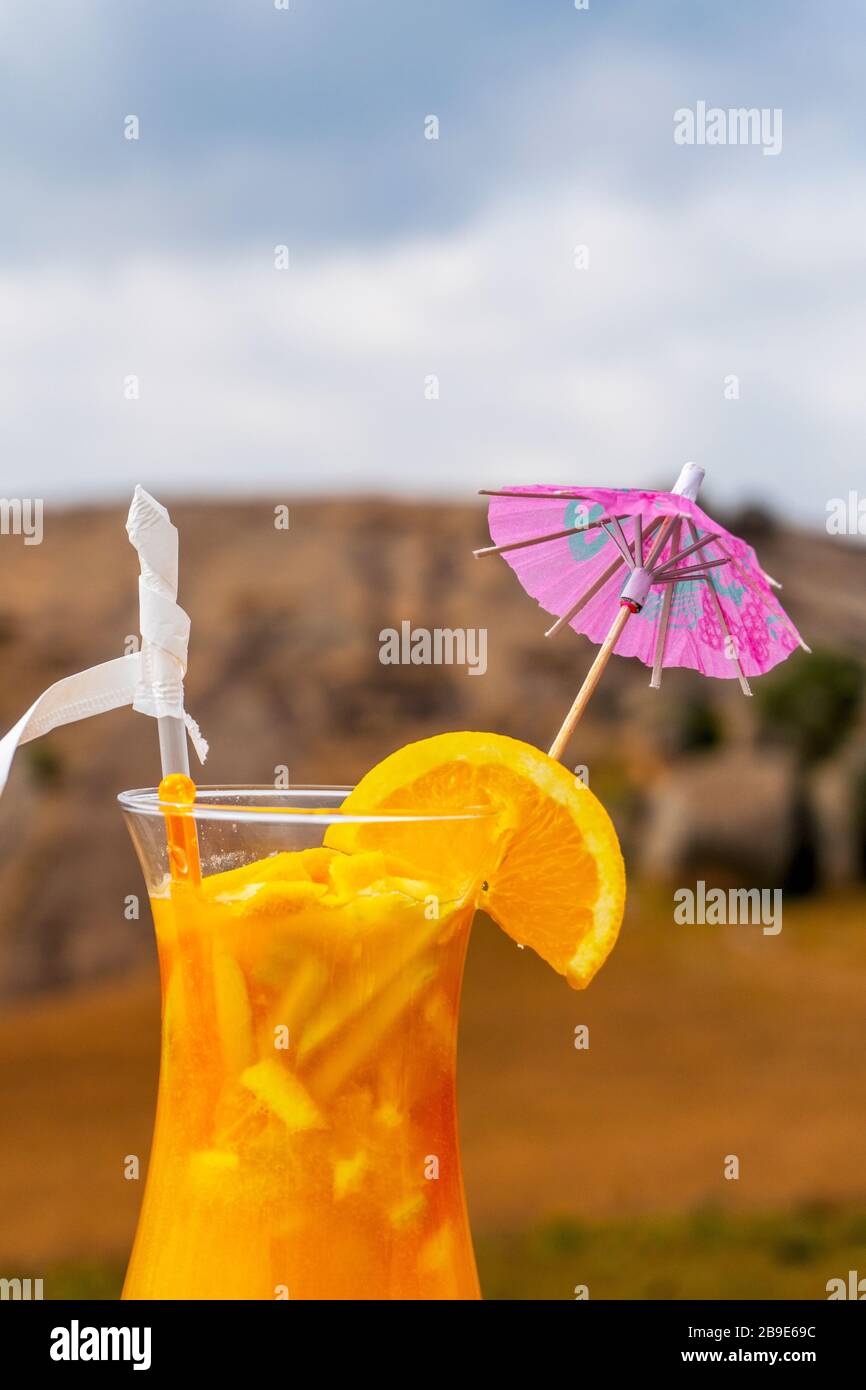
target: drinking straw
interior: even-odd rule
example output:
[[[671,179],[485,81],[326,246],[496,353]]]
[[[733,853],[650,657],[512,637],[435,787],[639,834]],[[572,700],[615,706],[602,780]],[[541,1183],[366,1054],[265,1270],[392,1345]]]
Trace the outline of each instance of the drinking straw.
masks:
[[[183,720],[175,716],[164,715],[158,717],[158,731],[161,765],[164,775],[179,773],[188,776],[190,771],[188,752],[186,727]]]
[[[139,557],[141,571],[139,582],[141,646],[141,670],[133,708],[157,717],[162,775],[159,799],[176,809],[165,815],[172,884],[199,884],[201,875],[195,820],[187,811],[195,802],[195,788],[189,776],[187,732],[192,724],[183,707],[183,684],[190,619],[177,602],[178,572],[178,533],[165,507],[137,484],[127,520],[127,534]]]
[[[191,808],[195,800],[195,787],[188,775],[183,773],[175,773],[163,778],[159,790],[160,800],[173,809],[164,813],[167,834],[170,875],[173,884],[189,884],[195,886],[201,883],[201,867],[195,821],[186,808]]]
[[[213,962],[208,937],[201,929],[197,899],[201,870],[196,824],[192,811],[197,791],[189,776],[187,732],[199,747],[200,731],[184,710],[183,684],[190,619],[177,602],[178,572],[178,534],[166,509],[140,486],[136,487],[127,521],[128,536],[139,556],[141,571],[139,582],[141,648],[141,668],[132,707],[157,718],[162,774],[159,797],[164,806],[171,902],[172,974],[176,971],[186,1019],[185,1051],[201,1080],[191,1103],[186,1123],[204,1144],[210,1134],[213,1093],[216,1082],[210,1062],[214,1008]]]

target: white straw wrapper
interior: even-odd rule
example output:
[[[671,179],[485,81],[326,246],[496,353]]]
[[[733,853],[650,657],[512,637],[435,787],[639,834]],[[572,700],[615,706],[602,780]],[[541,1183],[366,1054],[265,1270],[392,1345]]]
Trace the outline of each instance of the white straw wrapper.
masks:
[[[138,553],[141,569],[139,581],[140,631],[142,636],[140,675],[133,702],[136,711],[158,718],[166,717],[183,718],[183,678],[186,671],[190,618],[176,602],[178,582],[178,535],[166,509],[138,485],[135,490],[126,524],[129,540]]]
[[[127,521],[128,537],[139,553],[142,571],[139,582],[141,650],[60,680],[47,689],[0,742],[0,791],[4,788],[17,747],[60,726],[116,708],[132,705],[135,710],[158,719],[173,718],[183,720],[200,761],[204,763],[209,748],[197,725],[183,709],[183,677],[186,671],[190,618],[177,603],[177,533],[165,508],[137,485]]]

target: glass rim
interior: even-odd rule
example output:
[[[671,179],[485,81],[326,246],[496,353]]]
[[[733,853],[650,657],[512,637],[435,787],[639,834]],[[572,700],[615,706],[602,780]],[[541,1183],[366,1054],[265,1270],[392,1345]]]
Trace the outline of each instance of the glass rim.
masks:
[[[498,814],[494,806],[469,806],[453,812],[423,809],[374,811],[370,813],[342,811],[340,803],[355,789],[351,786],[302,784],[278,789],[271,784],[221,784],[196,786],[197,800],[193,805],[160,801],[157,787],[131,789],[120,792],[116,798],[124,812],[137,816],[164,817],[166,813],[182,814],[198,821],[228,821],[255,824],[304,824],[308,825],[365,823],[378,824],[454,822],[482,820]],[[286,806],[228,803],[215,799],[198,801],[199,795],[205,798],[258,797],[285,801]],[[315,806],[302,804],[306,798],[334,797],[334,805]]]

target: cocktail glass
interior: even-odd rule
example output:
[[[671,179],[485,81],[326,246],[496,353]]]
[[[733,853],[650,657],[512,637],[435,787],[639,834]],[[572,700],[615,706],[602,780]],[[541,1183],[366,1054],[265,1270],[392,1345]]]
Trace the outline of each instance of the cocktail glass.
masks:
[[[341,815],[346,788],[199,788],[193,807],[168,814],[154,789],[126,792],[119,798],[147,883],[157,938],[162,992],[162,1037],[158,1105],[145,1194],[123,1296],[130,1299],[474,1299],[479,1293],[461,1175],[456,1119],[455,1074],[458,1006],[468,933],[495,817],[481,808],[454,815]]]

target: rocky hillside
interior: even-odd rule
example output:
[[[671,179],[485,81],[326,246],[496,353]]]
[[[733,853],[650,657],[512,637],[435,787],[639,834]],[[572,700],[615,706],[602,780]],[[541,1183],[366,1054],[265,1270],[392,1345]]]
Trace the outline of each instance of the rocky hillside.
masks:
[[[207,782],[271,781],[282,764],[297,782],[350,782],[398,744],[439,730],[487,727],[547,746],[591,659],[592,647],[571,633],[544,640],[545,618],[500,559],[473,560],[471,551],[488,539],[481,505],[431,505],[352,499],[292,504],[287,531],[274,526],[274,500],[176,505],[171,510],[181,533],[181,601],[193,618],[187,703],[211,743]],[[0,990],[9,996],[123,968],[150,952],[149,923],[124,919],[124,896],[139,891],[139,871],[113,798],[122,787],[152,784],[158,777],[156,731],[149,720],[122,710],[63,730],[21,751],[0,808]],[[674,873],[684,862],[741,864],[734,833],[717,853],[718,827],[706,839],[684,832],[716,786],[714,823],[736,824],[757,750],[767,751],[762,787],[764,813],[748,826],[753,861],[782,874],[801,833],[803,784],[794,753],[732,682],[711,683],[689,673],[667,672],[660,694],[649,689],[645,668],[615,659],[574,744],[573,759],[590,767],[590,780],[618,820],[633,867]],[[137,561],[124,532],[125,507],[46,513],[43,545],[26,547],[14,536],[0,538],[0,724],[6,729],[53,679],[123,652],[125,639],[137,632]],[[755,516],[743,518],[768,570],[784,582],[784,602],[807,639],[818,648],[859,658],[866,649],[866,550],[826,536],[794,533]],[[487,672],[473,677],[464,666],[382,665],[379,633],[408,621],[415,627],[487,630]],[[846,798],[858,775],[863,714],[843,743],[810,777],[809,802],[821,811],[810,841],[836,842],[829,820],[851,824]],[[858,840],[833,872],[842,878],[858,871]],[[646,833],[665,812],[662,841]],[[741,772],[722,776],[727,759],[739,757]],[[810,659],[797,652],[782,671]]]

